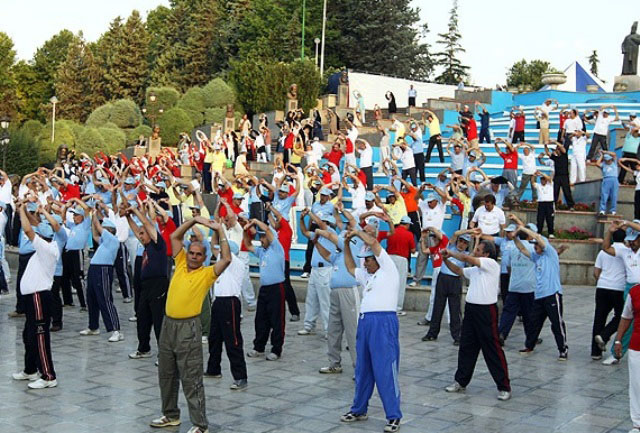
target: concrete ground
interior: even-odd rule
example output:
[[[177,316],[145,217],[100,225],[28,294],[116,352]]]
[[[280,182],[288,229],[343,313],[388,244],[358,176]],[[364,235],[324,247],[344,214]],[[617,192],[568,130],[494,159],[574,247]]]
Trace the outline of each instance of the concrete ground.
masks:
[[[565,308],[570,350],[568,363],[556,362],[557,351],[548,325],[542,332],[544,342],[531,357],[522,358],[518,353],[523,341],[522,325],[517,323],[505,347],[513,390],[513,398],[506,402],[497,401],[495,386],[480,356],[474,378],[464,394],[448,394],[442,389],[452,382],[458,354],[445,325],[437,342],[425,343],[419,340],[427,329],[416,325],[420,313],[409,313],[400,319],[401,358],[399,379],[402,393],[402,432],[581,432],[626,432],[630,427],[627,387],[627,362],[609,368],[589,359],[594,288],[589,287],[566,287]],[[106,332],[96,337],[80,337],[77,332],[87,326],[87,316],[76,307],[64,309],[64,329],[52,336],[53,355],[59,383],[57,388],[38,391],[28,390],[25,382],[12,381],[11,374],[23,368],[22,319],[9,319],[6,314],[14,308],[15,296],[3,296],[0,300],[0,431],[65,432],[149,432],[148,422],[161,413],[155,359],[131,360],[126,356],[137,347],[135,324],[127,320],[132,311],[132,304],[123,304],[121,294],[114,294],[125,337],[124,342],[108,343]],[[375,392],[369,411],[370,420],[347,425],[338,418],[348,410],[353,396],[352,366],[345,350],[344,374],[327,376],[318,374],[318,369],[326,364],[326,341],[319,335],[302,337],[296,334],[303,324],[288,322],[283,358],[274,362],[248,358],[249,388],[240,392],[228,390],[232,380],[223,354],[223,379],[205,379],[207,409],[211,431],[232,432],[381,432],[385,422],[380,400]],[[242,329],[245,340],[245,350],[251,349],[254,313],[245,313]],[[191,424],[181,395],[182,427],[165,429],[170,432],[186,432]]]

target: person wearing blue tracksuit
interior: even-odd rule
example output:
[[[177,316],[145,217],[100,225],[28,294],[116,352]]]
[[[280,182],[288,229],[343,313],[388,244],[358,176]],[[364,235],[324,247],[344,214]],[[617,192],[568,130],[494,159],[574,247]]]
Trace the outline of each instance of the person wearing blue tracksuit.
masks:
[[[616,214],[617,206],[617,201],[619,185],[618,178],[618,167],[616,161],[616,156],[614,152],[603,152],[602,156],[595,162],[589,164],[598,166],[602,171],[603,179],[601,188],[601,192],[599,208],[599,215],[601,216],[605,215],[607,208],[607,202],[610,202],[610,214]]]
[[[341,416],[341,422],[352,422],[366,420],[369,400],[376,385],[386,415],[387,423],[384,428],[384,432],[395,432],[399,431],[402,414],[400,408],[400,392],[398,379],[399,361],[399,352],[398,321],[396,311],[399,288],[399,279],[397,267],[375,238],[362,231],[349,231],[344,239],[344,250],[345,264],[348,271],[364,289],[360,309],[360,315],[357,327],[356,342],[355,393],[353,403],[349,412]],[[357,236],[368,246],[357,256],[365,260],[363,266],[358,268],[352,255],[350,243],[353,236]]]

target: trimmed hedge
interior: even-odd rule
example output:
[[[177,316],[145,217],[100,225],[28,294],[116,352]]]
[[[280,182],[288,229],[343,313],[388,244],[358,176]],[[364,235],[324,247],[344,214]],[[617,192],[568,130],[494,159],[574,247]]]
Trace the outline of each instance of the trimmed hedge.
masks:
[[[36,120],[27,120],[20,128],[20,132],[24,133],[29,138],[34,141],[42,132],[44,125],[40,122]],[[23,141],[23,136],[19,138]]]
[[[102,128],[97,128],[97,130],[102,137],[104,141],[104,152],[107,154],[114,154],[121,151],[125,148],[126,144],[126,137],[125,132],[119,129],[116,129],[104,127]]]
[[[75,147],[76,141],[76,136],[70,126],[75,122],[67,121],[57,121],[56,124],[55,137],[55,141],[51,144],[51,131],[52,133],[51,123],[48,123],[42,131],[37,140],[39,144],[38,153],[38,164],[49,164],[55,162],[58,148],[61,144],[66,144],[70,149]]]
[[[100,151],[106,151],[105,141],[102,135],[97,128],[90,127],[86,127],[82,134],[80,136],[76,144],[76,150],[78,154],[82,152],[86,152],[89,156],[93,156],[95,152]]]
[[[166,111],[159,117],[157,122],[160,128],[160,134],[163,146],[173,146],[177,144],[180,133],[185,132],[190,133],[194,126],[192,119],[185,110],[176,107]]]
[[[98,107],[90,114],[85,123],[86,126],[96,128],[101,127],[110,120],[111,114],[113,107],[113,103],[108,103]]]
[[[225,106],[236,101],[236,97],[233,90],[225,81],[220,78],[216,78],[203,87],[202,90],[204,97],[204,103],[206,108],[213,108]]]
[[[14,174],[23,176],[36,170],[39,164],[39,155],[40,143],[30,133],[29,128],[25,129],[21,128],[20,130],[11,132],[10,142],[7,148],[6,159],[6,171],[9,175]],[[31,123],[36,121],[27,121]]]
[[[172,87],[165,86],[161,87],[147,87],[145,94],[145,105],[149,111],[155,104],[150,104],[149,95],[152,91],[156,96],[157,97],[156,101],[155,106],[159,108],[162,107],[165,112],[176,105],[181,96],[179,91]]]
[[[132,129],[128,129],[124,130],[127,137],[127,143],[129,144],[133,143],[138,140],[139,136],[142,135],[147,138],[151,136],[152,132],[152,128],[147,125],[141,125],[137,127]]]
[[[134,101],[127,99],[121,99],[116,101],[112,105],[112,109],[110,114],[109,121],[115,123],[120,128],[134,128],[142,124],[142,115],[140,109]]]

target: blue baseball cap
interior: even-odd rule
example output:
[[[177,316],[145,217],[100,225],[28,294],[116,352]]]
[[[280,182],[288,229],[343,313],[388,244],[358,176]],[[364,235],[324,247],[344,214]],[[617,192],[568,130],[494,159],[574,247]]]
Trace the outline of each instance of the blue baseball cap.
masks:
[[[201,206],[197,205],[193,205],[189,206],[190,209],[194,209],[201,210]]]
[[[241,200],[244,199],[244,195],[240,193],[234,193],[232,199],[237,199]]]
[[[538,229],[536,225],[537,224],[532,223],[528,223],[526,226],[527,228],[535,233],[538,233]]]
[[[38,204],[34,202],[28,202],[26,206],[28,212],[36,212],[38,207]]]
[[[39,235],[44,238],[53,238],[54,233],[52,227],[47,223],[42,223],[42,222],[36,226],[34,230]]]
[[[114,222],[109,219],[104,219],[102,223],[102,227],[105,228],[116,228]]]
[[[367,248],[367,249],[357,255],[358,258],[364,258],[362,259],[369,257],[375,257],[375,255],[373,251],[371,249]]]
[[[231,253],[235,255],[237,255],[239,252],[239,248],[237,243],[233,241],[228,241],[228,245]],[[214,249],[220,249],[220,245],[219,244],[215,244],[217,245],[214,245]]]
[[[470,181],[475,182],[482,182],[484,181],[484,177],[479,173],[477,172],[473,172],[470,176]]]
[[[332,224],[336,224],[336,220],[335,219],[332,215],[328,214],[324,214],[321,218],[322,221]]]
[[[288,185],[283,185],[279,188],[279,192],[282,192],[289,193],[290,190]]]
[[[80,215],[84,217],[85,216],[85,212],[83,208],[77,207],[75,208],[70,209],[71,212],[76,215]]]
[[[61,216],[57,214],[53,214],[52,216],[55,221],[59,224],[62,224],[63,222],[62,218]]]
[[[323,188],[320,192],[321,195],[331,196],[332,194],[331,190],[328,188]]]
[[[412,222],[410,218],[406,215],[404,216],[402,216],[400,220],[400,224],[411,224]]]
[[[517,228],[515,224],[510,224],[503,230],[506,232],[514,232],[516,229]]]
[[[244,219],[249,220],[250,218],[249,214],[246,212],[242,212],[238,214],[237,217],[240,218]]]
[[[369,191],[365,193],[365,201],[375,201],[375,196],[373,192]]]
[[[158,188],[165,188],[166,190],[166,183],[163,181],[159,181],[161,182],[158,182],[154,185]]]
[[[132,177],[127,177],[124,182],[125,184],[130,185],[135,185],[136,182],[134,178]]]
[[[626,229],[626,236],[624,240],[627,241],[632,241],[636,240],[637,237],[640,236],[640,232],[633,229],[633,228],[630,227]]]
[[[471,241],[471,237],[470,234],[466,233],[461,235],[458,238],[458,240],[463,240],[467,242],[469,242]]]
[[[435,201],[439,201],[439,197],[435,194],[433,193],[429,193],[426,198],[427,203],[428,202]]]
[[[613,158],[610,154],[606,153],[603,155],[603,159],[606,161],[613,160]]]

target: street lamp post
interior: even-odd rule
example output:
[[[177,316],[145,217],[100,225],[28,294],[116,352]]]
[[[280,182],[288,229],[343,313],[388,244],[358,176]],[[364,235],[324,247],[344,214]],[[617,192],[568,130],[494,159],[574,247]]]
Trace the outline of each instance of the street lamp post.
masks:
[[[304,60],[304,56],[305,38],[305,25],[306,5],[306,0],[303,0],[302,9],[302,25],[301,46],[301,59]]]
[[[150,119],[152,128],[155,127],[155,121],[159,114],[161,115],[164,111],[162,107],[156,108],[157,98],[156,93],[150,92],[148,98],[149,99],[148,110],[146,107],[142,109],[142,113]]]
[[[56,105],[59,101],[55,95],[50,98],[50,102],[51,102],[53,106],[52,115],[52,132],[51,143],[54,143],[55,135],[55,121]]]
[[[325,42],[325,34],[326,24],[327,4],[327,0],[324,0],[323,5],[323,13],[322,28],[321,43],[320,66],[320,72],[321,76],[323,75],[324,71],[324,64]]]
[[[7,150],[10,140],[10,135],[8,130],[10,123],[11,119],[5,115],[0,120],[0,127],[2,130],[2,134],[0,137],[0,143],[2,146],[2,150],[3,158],[2,163],[3,171],[7,170],[6,169],[6,156]]]
[[[320,42],[321,42],[319,38],[316,37],[314,40],[315,46],[315,64],[317,68],[318,66],[318,47]]]

